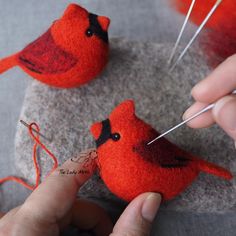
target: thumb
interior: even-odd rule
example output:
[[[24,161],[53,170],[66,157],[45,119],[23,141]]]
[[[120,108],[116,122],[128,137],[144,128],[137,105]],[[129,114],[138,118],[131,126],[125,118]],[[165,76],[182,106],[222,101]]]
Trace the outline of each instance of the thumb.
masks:
[[[223,128],[225,132],[229,135],[235,140],[236,140],[236,96],[230,95],[231,96],[226,96],[221,99],[218,101],[217,102],[213,109],[213,115],[215,120],[217,124]]]
[[[117,222],[113,230],[112,236],[131,236],[135,235],[136,236],[140,236],[149,235],[151,228],[151,223],[152,223],[159,208],[161,200],[161,198],[160,194],[156,193],[143,193],[137,197],[130,203],[121,216]]]

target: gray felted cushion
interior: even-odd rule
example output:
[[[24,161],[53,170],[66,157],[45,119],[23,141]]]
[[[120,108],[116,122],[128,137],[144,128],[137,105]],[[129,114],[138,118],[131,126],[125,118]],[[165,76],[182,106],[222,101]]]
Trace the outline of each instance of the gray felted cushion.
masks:
[[[67,90],[60,90],[49,87],[35,81],[28,87],[20,118],[28,122],[36,121],[41,126],[41,132],[54,138],[51,143],[44,142],[57,157],[61,163],[83,150],[95,146],[89,130],[90,126],[93,122],[103,120],[117,104],[126,99],[130,98],[135,99],[137,115],[154,126],[157,130],[162,131],[181,121],[182,114],[191,103],[190,92],[193,85],[203,78],[209,71],[203,56],[199,54],[197,49],[193,49],[186,55],[181,63],[171,75],[166,74],[166,62],[171,50],[169,46],[150,43],[138,43],[114,38],[111,43],[111,53],[110,62],[106,70],[99,78],[80,88]],[[183,211],[206,212],[227,212],[236,210],[236,189],[235,180],[228,182],[208,174],[202,173],[192,185],[176,199],[164,204],[163,209]],[[229,169],[233,172],[236,170],[235,151],[233,144],[229,137],[216,127],[200,130],[194,130],[184,127],[172,133],[168,138],[184,149]],[[27,133],[27,129],[19,124],[16,136],[16,166],[19,172],[19,176],[23,176],[29,180],[34,181],[34,172],[32,160],[32,142]],[[123,201],[118,201],[104,186],[98,176],[94,176],[82,190],[82,195],[96,201],[100,201],[102,205],[113,203],[123,205]],[[51,168],[51,162],[44,153],[40,152],[40,161],[44,174]]]

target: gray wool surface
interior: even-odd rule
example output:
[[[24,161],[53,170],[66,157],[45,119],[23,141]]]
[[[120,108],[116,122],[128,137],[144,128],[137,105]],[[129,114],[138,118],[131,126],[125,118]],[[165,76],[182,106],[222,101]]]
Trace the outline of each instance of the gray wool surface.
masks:
[[[116,105],[126,99],[133,99],[136,104],[136,114],[161,132],[181,121],[182,114],[192,102],[190,92],[192,87],[209,73],[204,57],[197,47],[193,48],[186,55],[183,60],[171,74],[167,73],[166,63],[171,50],[171,46],[160,44],[133,42],[122,39],[112,39],[110,61],[105,71],[95,80],[80,88],[63,90],[48,87],[36,81],[32,82],[27,89],[20,118],[29,123],[33,121],[37,122],[41,128],[41,132],[52,138],[52,142],[42,140],[58,159],[60,164],[69,158],[76,156],[82,151],[88,148],[95,147],[94,141],[90,132],[90,125],[97,121],[105,119]],[[211,212],[232,212],[236,210],[236,183],[235,178],[229,182],[202,172],[191,186],[175,199],[162,205],[163,211],[179,211],[204,213]],[[235,149],[232,141],[219,127],[215,126],[207,129],[195,130],[183,127],[170,134],[167,138],[182,148],[207,160],[229,169],[235,174],[236,170]],[[32,160],[32,147],[33,143],[26,128],[18,124],[15,142],[15,163],[18,175],[33,183],[35,178],[35,173]],[[112,215],[119,214],[126,204],[114,196],[106,187],[98,175],[94,175],[80,191],[80,196],[93,200],[109,210]],[[42,150],[38,150],[43,173],[42,178],[50,170],[52,163]]]

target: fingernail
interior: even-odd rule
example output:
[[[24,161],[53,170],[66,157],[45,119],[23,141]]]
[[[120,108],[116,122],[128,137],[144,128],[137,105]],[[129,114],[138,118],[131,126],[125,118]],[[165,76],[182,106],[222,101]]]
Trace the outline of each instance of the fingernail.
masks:
[[[208,89],[206,84],[205,83],[205,79],[201,81],[195,85],[192,89],[190,93],[193,98],[195,94],[201,92],[199,91],[203,92],[207,90],[205,89]]]
[[[184,121],[187,117],[188,119],[188,114],[190,109],[192,108],[190,106],[184,113],[182,116],[182,118]]]
[[[193,99],[196,92],[197,91],[201,91],[201,86],[202,88],[201,83],[201,82],[197,84],[196,84],[192,89],[190,93],[190,94]]]
[[[226,129],[230,131],[235,131],[236,129],[236,100],[234,96],[228,96],[218,101],[220,102],[217,102],[213,110],[213,113],[217,120],[224,129]]]
[[[191,97],[193,97],[194,89],[197,85],[195,85],[190,92]]]
[[[157,212],[157,211],[159,208],[161,200],[161,195],[157,193],[150,193],[145,200],[143,204],[141,214],[142,212],[142,217],[148,221],[151,222],[153,221]]]

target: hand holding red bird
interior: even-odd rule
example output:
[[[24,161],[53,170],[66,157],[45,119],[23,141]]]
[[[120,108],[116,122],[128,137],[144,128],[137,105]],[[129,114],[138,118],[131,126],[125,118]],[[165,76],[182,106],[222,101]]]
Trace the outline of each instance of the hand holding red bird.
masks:
[[[159,134],[149,125],[140,119],[135,114],[134,102],[129,100],[122,103],[117,107],[113,111],[107,120],[95,124],[90,128],[96,141],[98,154],[98,161],[97,161],[101,176],[108,188],[115,194],[126,201],[130,201],[143,192],[157,192],[162,194],[164,200],[172,199],[189,186],[198,175],[200,170],[229,180],[232,178],[232,174],[224,168],[219,167],[214,164],[200,159],[189,153],[179,148],[164,138],[150,145],[146,144]]]
[[[77,87],[88,82],[96,77],[104,68],[108,61],[109,48],[107,31],[109,26],[110,21],[109,18],[102,16],[98,16],[89,12],[85,9],[75,4],[70,4],[67,8],[62,17],[54,22],[50,28],[44,34],[24,48],[23,50],[7,58],[0,60],[0,74],[16,65],[20,66],[23,70],[34,78],[42,82],[52,86],[63,88]]]

